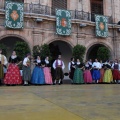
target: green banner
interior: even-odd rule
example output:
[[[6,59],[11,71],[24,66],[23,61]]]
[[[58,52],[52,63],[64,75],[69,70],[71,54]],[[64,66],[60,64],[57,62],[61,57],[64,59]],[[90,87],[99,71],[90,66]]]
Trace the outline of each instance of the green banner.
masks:
[[[56,9],[56,34],[63,35],[70,35],[71,33],[71,15],[70,11],[66,10]]]
[[[6,1],[5,12],[5,20],[6,18],[5,23],[5,27],[15,29],[19,29],[23,28],[23,24],[24,14],[24,4],[22,3],[12,2]]]
[[[96,36],[103,37],[108,37],[108,17],[100,15],[95,15],[96,27]]]

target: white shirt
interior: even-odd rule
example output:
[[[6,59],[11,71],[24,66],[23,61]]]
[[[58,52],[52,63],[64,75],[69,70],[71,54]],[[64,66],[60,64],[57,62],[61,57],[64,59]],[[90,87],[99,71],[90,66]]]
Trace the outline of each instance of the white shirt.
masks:
[[[49,64],[49,61],[45,59],[45,63],[48,64]]]
[[[119,66],[119,72],[120,70],[120,63],[118,64]]]
[[[24,57],[23,64],[25,66],[27,66],[27,62],[29,59],[27,56],[25,59]]]
[[[85,67],[89,67],[89,64],[87,63],[86,62]]]
[[[101,69],[102,66],[101,65],[99,62],[94,62],[92,66],[94,68]]]
[[[40,63],[42,61],[37,59],[37,61],[36,59],[37,63]]]
[[[90,61],[87,62],[89,63],[87,64],[92,65],[92,62]]]
[[[4,65],[7,65],[8,62],[6,57],[4,55],[0,54],[0,62],[3,55],[4,59]]]
[[[62,61],[62,69],[66,68],[65,67],[64,62],[61,60],[57,59],[59,60],[55,60],[53,64],[53,68],[56,69],[56,61],[58,61],[58,65],[61,65],[61,61]]]
[[[80,65],[81,63],[80,62],[76,62],[76,65]]]
[[[4,65],[7,65],[8,62],[6,57],[4,55]]]
[[[71,61],[68,65],[68,69],[70,72],[71,68],[71,62],[72,62],[72,64],[75,64],[75,62]]]
[[[11,58],[14,59],[17,57],[16,55],[12,55]]]

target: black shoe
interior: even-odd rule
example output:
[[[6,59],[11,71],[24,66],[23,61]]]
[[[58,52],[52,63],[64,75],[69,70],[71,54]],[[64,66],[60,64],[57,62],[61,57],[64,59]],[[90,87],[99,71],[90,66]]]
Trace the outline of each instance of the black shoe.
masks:
[[[24,84],[24,86],[29,86],[29,84]]]
[[[61,83],[58,84],[61,85]]]
[[[53,83],[53,85],[56,85],[56,83]]]

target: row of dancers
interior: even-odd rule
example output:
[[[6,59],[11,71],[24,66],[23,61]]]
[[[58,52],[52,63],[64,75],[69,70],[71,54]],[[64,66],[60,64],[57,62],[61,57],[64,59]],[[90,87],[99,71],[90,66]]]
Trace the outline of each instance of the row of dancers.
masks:
[[[52,84],[56,85],[58,82],[59,86],[61,84],[64,77],[64,75],[63,71],[65,67],[64,63],[61,58],[61,55],[58,55],[58,58],[54,61],[52,65],[50,64],[49,57],[46,57],[45,60],[41,60],[40,56],[36,56],[38,57],[32,62],[35,66],[31,75],[31,60],[30,62],[31,55],[29,54],[27,54],[23,61],[20,61],[19,57],[17,56],[15,51],[13,51],[11,57],[10,55],[9,59],[7,63],[7,59],[2,53],[2,49],[0,49],[0,80],[2,84],[11,85],[17,85],[21,84],[28,85],[29,83],[38,85],[39,84]],[[94,60],[96,61],[92,63],[92,61],[86,61],[83,65],[78,58],[76,62],[74,58],[71,58],[71,60],[68,65],[69,74],[69,78],[70,78],[72,83],[76,84],[91,83],[100,83],[104,82],[105,83],[109,83],[118,82],[120,79],[120,75],[119,70],[120,66],[116,59],[111,65],[110,61],[106,61],[105,63],[100,62],[99,63],[97,59]],[[23,66],[23,70],[22,75],[21,77],[20,71],[18,66],[20,65],[21,63]],[[51,68],[53,68],[53,72],[52,73]],[[8,67],[8,68],[6,67],[7,65]],[[5,76],[4,74],[5,72]]]
[[[90,60],[85,62],[84,65],[82,62],[81,64],[78,58],[76,62],[75,62],[74,58],[71,58],[71,63],[70,61],[68,66],[69,72],[69,76],[72,81],[72,83],[76,84],[89,83],[119,83],[120,79],[120,74],[119,69],[120,71],[120,65],[116,59],[112,64],[108,59],[105,63],[102,63],[102,61],[98,62],[98,59],[95,59],[95,62],[92,63],[91,58]]]
[[[24,84],[25,86],[29,84],[37,84],[35,85],[42,84],[56,84],[58,80],[59,85],[64,77],[63,69],[65,68],[64,62],[61,59],[61,55],[59,55],[58,59],[55,60],[53,64],[54,72],[54,77],[55,79],[53,83],[53,78],[51,72],[51,67],[49,59],[49,57],[46,57],[45,60],[41,60],[40,56],[37,56],[37,58],[31,62],[31,55],[28,53],[24,59],[22,60],[24,61],[20,61],[19,57],[17,56],[15,51],[13,51],[11,57],[10,55],[8,62],[7,59],[2,53],[2,49],[0,49],[0,80],[2,84],[9,85],[19,85]],[[22,66],[23,71],[22,72],[22,77],[20,73],[19,66],[21,63],[23,67]],[[35,65],[35,66],[33,70],[31,75],[31,63]],[[4,74],[5,72],[5,76]]]
[[[20,84],[28,85],[29,83],[34,84],[52,84],[52,78],[49,63],[49,57],[45,57],[47,58],[43,61],[42,62],[39,56],[37,56],[37,59],[33,61],[33,64],[35,64],[35,66],[32,73],[32,77],[31,74],[31,60],[30,62],[31,55],[28,53],[24,59],[23,61],[20,61],[19,57],[17,56],[15,51],[13,51],[11,56],[9,58],[8,63],[6,58],[3,54],[2,56],[2,51],[0,48],[0,75],[1,83],[7,85],[22,85]],[[23,70],[22,75],[22,77],[19,69],[19,65],[22,63],[23,68],[22,68]],[[7,65],[8,67],[8,68],[6,67]],[[5,76],[4,74],[5,72]]]

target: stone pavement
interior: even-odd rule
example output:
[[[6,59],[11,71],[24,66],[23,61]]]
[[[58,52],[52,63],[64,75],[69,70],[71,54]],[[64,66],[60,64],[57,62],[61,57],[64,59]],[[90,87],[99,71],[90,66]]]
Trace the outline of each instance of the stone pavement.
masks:
[[[0,120],[120,120],[120,84],[95,84],[91,85],[58,85],[52,86],[54,85],[36,86],[1,86],[0,89]]]

